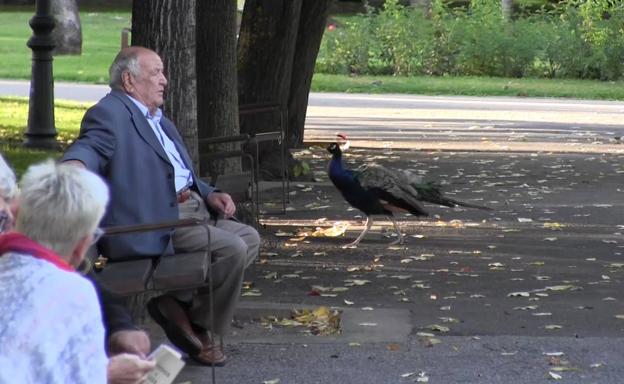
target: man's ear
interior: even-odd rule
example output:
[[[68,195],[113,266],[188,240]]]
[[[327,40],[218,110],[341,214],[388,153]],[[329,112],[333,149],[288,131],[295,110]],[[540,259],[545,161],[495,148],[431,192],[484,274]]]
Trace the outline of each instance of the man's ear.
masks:
[[[133,84],[133,79],[131,73],[128,71],[124,71],[121,76],[122,84],[122,86],[126,92],[127,92],[131,91],[133,87],[132,82]]]
[[[81,238],[75,246],[70,257],[68,261],[69,264],[76,268],[79,266],[84,258],[87,251],[92,244],[92,234],[88,234]]]

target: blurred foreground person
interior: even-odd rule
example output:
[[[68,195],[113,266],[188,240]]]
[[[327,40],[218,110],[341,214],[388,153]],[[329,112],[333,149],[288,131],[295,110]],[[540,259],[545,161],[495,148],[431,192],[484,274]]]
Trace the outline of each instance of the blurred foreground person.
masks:
[[[108,201],[108,190],[104,182],[96,175],[84,169],[48,162],[30,167],[22,180],[14,231],[0,235],[0,331],[0,382],[40,383],[136,383],[141,381],[146,372],[153,368],[153,362],[143,362],[138,356],[120,355],[108,361],[104,347],[104,330],[98,299],[91,283],[74,270],[81,263],[88,248],[102,234],[97,226],[103,215]],[[15,188],[5,188],[15,176],[2,160],[0,167],[0,192],[3,203],[15,197],[4,193]],[[137,360],[145,366],[137,370]]]

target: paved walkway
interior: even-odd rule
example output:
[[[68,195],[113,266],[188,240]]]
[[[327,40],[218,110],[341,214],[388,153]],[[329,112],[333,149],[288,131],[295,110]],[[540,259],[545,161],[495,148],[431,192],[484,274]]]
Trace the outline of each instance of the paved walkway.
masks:
[[[624,373],[624,320],[623,293],[624,211],[622,179],[624,155],[475,152],[436,152],[383,149],[350,150],[348,160],[353,165],[373,160],[387,166],[415,169],[427,179],[442,181],[446,192],[455,198],[490,206],[494,211],[451,209],[429,206],[432,218],[401,217],[402,227],[407,239],[404,246],[387,246],[392,239],[390,222],[379,220],[357,249],[342,249],[364,226],[359,212],[351,210],[325,177],[328,154],[321,148],[312,148],[298,154],[311,164],[320,182],[294,184],[287,215],[265,213],[263,234],[264,244],[260,261],[246,275],[249,284],[239,310],[237,326],[228,337],[231,362],[216,371],[219,383],[316,383],[429,383],[547,383],[561,376],[564,383],[620,383]],[[289,317],[289,308],[316,308],[326,306],[344,311],[341,335],[315,336],[305,333],[308,328],[279,325],[275,322]],[[179,381],[209,382],[210,369],[193,365],[186,367]],[[327,228],[339,220],[349,224],[346,235],[338,237],[309,236],[317,227]],[[264,211],[276,212],[277,204],[264,204]]]
[[[234,328],[226,338],[229,363],[215,371],[217,383],[284,383],[305,384],[330,383],[507,383],[622,383],[624,372],[624,285],[624,214],[624,156],[620,139],[621,103],[581,103],[574,108],[587,108],[582,125],[567,120],[571,111],[560,112],[561,120],[549,128],[510,128],[511,116],[468,117],[472,109],[457,112],[466,104],[457,104],[455,109],[420,116],[413,97],[389,96],[390,109],[363,105],[381,96],[328,95],[337,100],[351,99],[352,105],[324,106],[325,96],[318,94],[308,117],[310,132],[324,131],[310,141],[330,140],[336,129],[345,130],[359,142],[371,141],[377,149],[354,148],[347,156],[349,167],[373,160],[389,167],[410,168],[430,179],[441,182],[446,193],[453,197],[492,207],[492,211],[452,209],[429,206],[431,218],[399,217],[407,240],[405,246],[387,246],[392,239],[389,223],[380,219],[357,249],[340,249],[363,229],[361,213],[351,210],[327,179],[325,171],[329,155],[322,147],[312,147],[295,154],[310,164],[319,182],[293,183],[287,215],[277,214],[279,203],[263,203],[263,246],[260,260],[246,274],[247,283]],[[342,334],[319,337],[309,334],[310,328],[288,326],[289,309],[318,308],[324,306],[342,311]],[[212,369],[189,362],[175,383],[211,383]],[[339,221],[348,222],[348,231],[341,237],[309,236],[317,228],[326,228]],[[550,114],[560,102],[546,106],[539,102],[534,112],[522,112],[529,117]],[[147,320],[155,344],[166,341],[162,333]],[[437,98],[424,98],[419,101],[432,111]],[[262,193],[265,200],[277,200],[279,190]],[[549,151],[555,146],[585,148],[589,150]],[[451,143],[466,145],[466,150],[448,150]],[[508,101],[486,99],[502,108]],[[439,150],[432,150],[438,140],[447,144]],[[525,152],[515,151],[526,143]],[[492,147],[486,152],[478,151],[485,146]],[[465,121],[447,125],[457,118]],[[451,100],[472,102],[469,98]]]

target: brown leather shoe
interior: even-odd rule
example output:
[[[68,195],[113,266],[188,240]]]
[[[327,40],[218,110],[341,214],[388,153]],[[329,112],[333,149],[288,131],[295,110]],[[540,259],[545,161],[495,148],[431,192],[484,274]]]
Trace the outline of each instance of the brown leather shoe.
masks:
[[[190,355],[192,359],[204,365],[211,366],[224,366],[227,358],[223,351],[221,346],[213,342],[210,337],[207,331],[203,331],[197,332],[196,330],[195,334],[202,343],[203,346],[201,351],[195,355]]]
[[[192,328],[187,314],[184,308],[171,296],[164,295],[151,299],[147,304],[147,308],[148,312],[155,322],[162,327],[168,339],[177,347],[191,356],[201,353],[203,349],[203,345],[194,332]]]

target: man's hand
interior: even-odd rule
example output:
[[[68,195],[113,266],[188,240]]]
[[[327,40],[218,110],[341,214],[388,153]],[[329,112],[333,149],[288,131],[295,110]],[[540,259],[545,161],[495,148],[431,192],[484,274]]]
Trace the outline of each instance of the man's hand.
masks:
[[[220,192],[213,192],[208,195],[206,200],[208,205],[214,210],[223,215],[224,218],[227,219],[231,218],[234,214],[236,210],[236,207],[230,195],[226,193]]]
[[[150,351],[150,341],[146,332],[139,330],[122,330],[113,333],[109,338],[108,345],[108,351],[110,356],[124,353],[128,353],[137,355],[144,358]]]
[[[155,368],[156,365],[154,361],[145,360],[136,355],[123,353],[119,355],[114,356],[109,359],[107,370],[107,384],[134,384],[143,383],[148,372]]]

